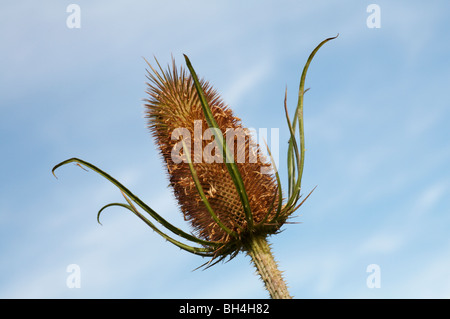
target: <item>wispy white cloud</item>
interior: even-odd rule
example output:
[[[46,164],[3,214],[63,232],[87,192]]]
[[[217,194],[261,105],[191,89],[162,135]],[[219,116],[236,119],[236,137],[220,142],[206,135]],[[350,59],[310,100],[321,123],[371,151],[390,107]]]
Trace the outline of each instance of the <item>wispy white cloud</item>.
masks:
[[[400,249],[403,245],[406,238],[397,232],[393,233],[382,233],[380,232],[373,235],[367,239],[361,244],[359,249],[362,254],[390,254],[394,253]]]
[[[254,89],[258,87],[258,86],[271,70],[271,63],[266,59],[258,62],[250,66],[245,68],[235,75],[235,80],[227,87],[224,90],[223,96],[226,103],[233,106],[233,109],[239,109],[239,106],[242,107],[241,99],[246,96],[251,96]]]
[[[424,189],[420,195],[417,200],[416,207],[415,205],[417,211],[425,212],[429,211],[442,199],[444,195],[448,194],[448,187],[447,183],[442,182],[438,182]]]

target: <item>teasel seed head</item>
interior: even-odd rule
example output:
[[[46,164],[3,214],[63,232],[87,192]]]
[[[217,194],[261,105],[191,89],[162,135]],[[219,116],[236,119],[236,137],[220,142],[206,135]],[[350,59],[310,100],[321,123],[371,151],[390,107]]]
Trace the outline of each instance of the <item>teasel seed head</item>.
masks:
[[[278,187],[275,175],[265,173],[271,166],[241,121],[225,103],[215,89],[206,80],[199,80],[200,86],[211,112],[230,151],[242,179],[251,212],[251,221],[247,221],[243,206],[238,192],[226,165],[226,159],[208,130],[210,129],[193,77],[182,68],[178,69],[173,59],[171,67],[164,71],[156,60],[159,71],[149,64],[150,70],[148,74],[148,98],[145,105],[149,128],[164,160],[171,185],[185,219],[189,220],[199,237],[226,245],[233,242],[236,246],[245,236],[274,234],[283,223],[287,216],[280,214],[274,220],[279,199]],[[195,171],[206,198],[221,224],[217,223],[208,210],[197,189],[188,161],[190,161]],[[184,156],[184,161],[174,160],[174,151],[177,147]],[[185,134],[174,139],[172,134],[181,128]],[[180,139],[185,139],[186,150],[180,148]],[[206,134],[212,138],[205,138]]]
[[[91,163],[78,158],[71,158],[53,166],[52,173],[58,168],[69,163],[74,163],[82,168],[87,167],[107,179],[121,191],[127,203],[111,203],[102,207],[97,214],[98,223],[101,213],[108,207],[117,206],[127,209],[143,221],[158,234],[179,248],[194,254],[211,258],[205,265],[209,267],[227,257],[233,258],[243,249],[250,256],[272,298],[291,298],[266,240],[267,236],[277,233],[293,212],[297,210],[309,196],[312,191],[300,201],[305,148],[303,120],[303,98],[306,73],[313,58],[322,45],[338,36],[322,41],[311,53],[303,69],[300,81],[298,102],[293,119],[289,118],[285,92],[284,107],[290,135],[287,156],[288,195],[284,199],[279,175],[272,158],[271,151],[267,148],[271,163],[261,154],[260,146],[255,143],[247,130],[208,82],[199,79],[186,55],[185,59],[189,74],[183,68],[177,69],[173,59],[171,67],[164,71],[156,60],[159,72],[147,62],[151,70],[148,74],[148,97],[145,104],[149,128],[164,160],[171,185],[183,215],[192,224],[195,235],[186,232],[171,224],[116,179]],[[273,174],[266,174],[269,167],[273,168]],[[228,138],[229,131],[235,133]],[[182,242],[172,236],[179,236]]]

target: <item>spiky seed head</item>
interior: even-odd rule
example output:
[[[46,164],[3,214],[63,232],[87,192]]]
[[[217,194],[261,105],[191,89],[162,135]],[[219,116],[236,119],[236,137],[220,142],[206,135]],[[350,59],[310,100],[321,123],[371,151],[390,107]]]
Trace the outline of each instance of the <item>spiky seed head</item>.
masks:
[[[193,151],[201,144],[201,152],[210,154],[205,150],[211,150],[213,138],[209,139],[203,138],[208,126],[192,77],[182,67],[178,69],[173,61],[165,72],[158,63],[159,72],[149,64],[151,69],[148,73],[148,98],[145,103],[149,127],[166,165],[171,185],[184,217],[191,223],[198,236],[207,240],[227,243],[234,239],[216,223],[205,206],[197,190],[187,161],[175,162],[172,155],[174,149],[181,140],[172,138],[172,133],[179,128],[186,129],[190,136],[186,145],[192,150],[190,156],[205,194],[213,210],[222,224],[240,237],[249,232],[255,232],[255,228],[249,229],[239,195],[223,160],[209,161]],[[258,225],[265,220],[272,220],[277,209],[268,210],[270,206],[277,207],[277,184],[274,174],[262,174],[263,169],[271,168],[269,164],[260,152],[259,147],[247,133],[244,143],[238,143],[238,133],[233,137],[235,146],[228,145],[229,149],[234,149],[234,158],[242,178],[247,194],[254,224]],[[249,132],[243,126],[240,120],[222,100],[219,95],[208,82],[200,79],[200,83],[213,115],[225,139],[227,129],[236,132]],[[260,228],[268,233],[276,231],[280,225],[268,227],[262,224]],[[214,156],[222,156],[216,149],[210,153]],[[237,158],[246,159],[236,162]],[[252,156],[256,155],[256,162]]]

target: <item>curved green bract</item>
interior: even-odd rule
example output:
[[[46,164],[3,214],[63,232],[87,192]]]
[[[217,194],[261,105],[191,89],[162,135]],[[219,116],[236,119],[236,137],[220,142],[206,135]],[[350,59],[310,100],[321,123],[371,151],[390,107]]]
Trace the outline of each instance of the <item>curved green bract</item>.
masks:
[[[97,222],[101,225],[103,224],[100,221],[100,216],[101,214],[106,208],[114,206],[117,206],[129,209],[129,205],[121,203],[111,203],[104,206],[98,211],[97,216]]]
[[[209,127],[218,129],[213,131],[217,145],[218,145],[219,149],[222,149],[225,156],[225,163],[231,177],[238,193],[242,204],[249,230],[253,228],[253,219],[247,193],[240,173],[234,160],[234,155],[229,151],[220,129],[213,115],[197,76],[187,56],[185,55],[186,64],[194,81],[195,86]]]
[[[301,188],[301,182],[303,171],[305,155],[305,140],[304,135],[303,112],[303,98],[304,94],[307,90],[304,89],[305,85],[306,76],[309,66],[315,55],[322,46],[329,41],[338,38],[339,34],[334,37],[328,38],[322,41],[312,52],[308,58],[302,72],[299,88],[298,101],[292,124],[289,125],[291,136],[289,140],[288,152],[287,156],[288,162],[288,172],[289,194],[288,203],[292,204],[298,201]],[[293,151],[296,147],[295,135],[295,131],[297,120],[298,122],[300,141],[300,159],[297,163],[297,169],[294,165],[294,155]],[[295,150],[296,154],[295,155],[298,159],[298,150]],[[295,170],[297,170],[297,178],[295,178]]]
[[[139,213],[135,206],[131,202],[126,196],[126,195],[122,193],[124,197],[129,204],[117,203],[112,203],[106,205],[100,209],[97,215],[97,221],[101,224],[99,220],[100,215],[102,211],[109,207],[116,206],[122,207],[127,209],[137,216],[142,220],[151,228],[165,239],[181,249],[182,249],[191,253],[205,257],[211,257],[214,255],[214,251],[208,248],[202,248],[190,246],[186,244],[180,242],[172,238],[158,229],[154,224],[149,221],[146,217]]]
[[[288,153],[288,166],[289,196],[287,204],[286,202],[286,207],[290,207],[294,203],[298,197],[300,192],[300,188],[301,178],[295,179],[295,168],[292,157]],[[295,136],[295,130],[291,123],[287,108],[287,102],[286,98],[287,94],[287,90],[286,89],[284,102],[285,114],[290,134],[290,142],[293,142],[288,146],[292,145],[295,152],[295,156],[297,164],[297,171],[300,171],[301,161],[301,156],[299,152],[297,142]]]
[[[265,141],[264,141],[267,151],[271,161],[271,164],[275,173],[277,183],[278,199],[278,203],[277,210],[275,215],[269,223],[273,223],[278,217],[282,211],[282,200],[283,202],[282,193],[282,189],[281,180],[274,160],[271,152],[270,149]],[[269,215],[272,210],[273,205],[275,201],[277,193],[276,195],[275,193],[274,198],[274,199],[265,217],[261,223],[262,225],[266,222]]]
[[[182,249],[195,254],[205,256],[213,256],[213,251],[209,248],[201,248],[190,246],[186,244],[180,242],[172,238],[161,231],[152,223],[144,216],[139,212],[128,197],[122,192],[122,194],[128,203],[128,208],[137,216],[156,232],[164,238],[173,244]]]
[[[190,153],[184,141],[184,139],[181,139],[182,144],[184,152],[185,152],[189,167],[191,174],[198,192],[204,204],[214,221],[227,233],[235,237],[237,236],[235,232],[232,231],[221,222],[217,216],[209,203],[208,199],[207,199],[200,182],[196,171],[192,162]]]
[[[71,158],[56,165],[52,170],[53,175],[55,175],[55,170],[64,165],[74,162],[85,166],[91,169],[102,176],[108,180],[117,187],[125,194],[134,202],[138,205],[159,223],[172,232],[177,235],[193,242],[198,243],[203,245],[216,246],[221,244],[200,239],[187,233],[176,227],[171,224],[158,214],[146,204],[124,186],[119,182],[108,174],[90,163],[80,159],[76,158]]]

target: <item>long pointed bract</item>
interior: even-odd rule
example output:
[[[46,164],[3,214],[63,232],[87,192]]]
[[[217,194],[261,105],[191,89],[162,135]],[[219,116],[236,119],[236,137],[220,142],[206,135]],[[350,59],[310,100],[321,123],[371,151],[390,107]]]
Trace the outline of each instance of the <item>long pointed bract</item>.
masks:
[[[253,227],[253,219],[247,194],[241,175],[234,160],[234,155],[229,150],[223,137],[223,135],[217,132],[221,132],[219,127],[214,118],[196,74],[187,56],[184,55],[186,62],[188,68],[194,81],[197,92],[202,105],[207,122],[210,128],[214,128],[219,130],[213,130],[216,142],[221,150],[222,148],[225,159],[226,166],[235,185],[241,201],[249,229]]]
[[[76,158],[71,158],[56,165],[52,170],[53,176],[56,169],[60,167],[69,163],[74,162],[85,166],[91,169],[105,178],[115,185],[117,187],[159,223],[175,234],[186,239],[200,244],[209,245],[220,245],[217,243],[200,239],[185,232],[169,223],[135,195],[119,182],[108,174],[92,164],[83,160]]]
[[[299,184],[294,187],[293,192],[300,191],[305,157],[305,140],[304,135],[303,112],[303,97],[305,92],[305,84],[306,76],[309,66],[315,55],[322,46],[329,41],[337,38],[339,34],[334,37],[328,38],[322,41],[312,52],[308,58],[302,72],[299,88],[299,94],[297,106],[295,114],[293,119],[292,126],[295,133],[296,122],[298,121],[300,140],[300,164],[298,168],[298,175],[297,179],[298,183]],[[292,160],[292,156],[293,139],[289,140],[288,155],[288,159]]]
[[[211,216],[216,223],[227,233],[233,236],[236,236],[236,233],[231,230],[222,223],[217,216],[209,203],[208,199],[206,197],[202,187],[198,178],[197,173],[191,160],[191,156],[187,146],[186,145],[183,139],[181,140],[183,147],[183,149],[185,153],[188,160],[189,170],[190,168],[191,174],[198,192],[205,206],[211,215]]]

